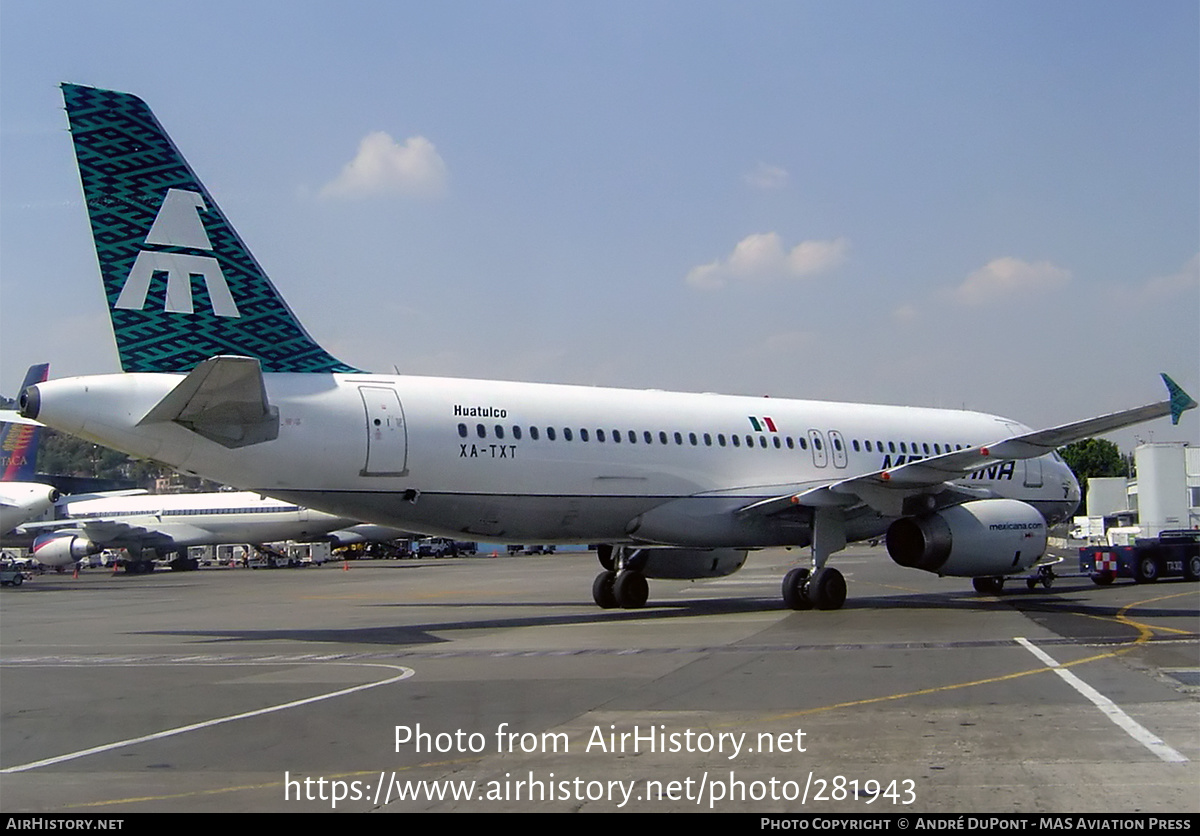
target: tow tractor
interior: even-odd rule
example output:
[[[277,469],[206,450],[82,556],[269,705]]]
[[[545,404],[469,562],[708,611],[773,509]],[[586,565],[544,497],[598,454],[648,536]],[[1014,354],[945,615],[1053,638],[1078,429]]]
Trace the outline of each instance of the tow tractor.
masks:
[[[1200,530],[1163,530],[1157,538],[1137,538],[1132,545],[1089,546],[1080,548],[1080,571],[1098,585],[1109,585],[1117,578],[1131,578],[1140,583],[1150,583],[1166,577],[1182,577],[1190,581],[1200,580]]]

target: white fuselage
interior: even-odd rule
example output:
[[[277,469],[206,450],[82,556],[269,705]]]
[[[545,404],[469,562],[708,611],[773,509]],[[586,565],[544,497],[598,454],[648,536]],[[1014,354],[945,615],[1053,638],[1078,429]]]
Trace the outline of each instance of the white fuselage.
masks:
[[[143,539],[147,545],[181,548],[193,545],[211,545],[231,543],[263,543],[320,536],[354,521],[255,493],[241,491],[194,494],[125,496],[64,501],[66,519],[84,523],[111,523],[130,529],[131,533],[114,535],[114,544]]]
[[[491,381],[373,375],[265,374],[267,402],[278,409],[279,431],[275,439],[232,450],[171,422],[138,424],[183,378],[172,374],[125,374],[51,381],[40,385],[40,420],[59,429],[192,473],[349,517],[428,533],[512,541],[657,543],[688,546],[757,546],[807,543],[803,528],[734,519],[734,511],[754,501],[872,472],[961,447],[997,442],[1026,429],[998,416],[964,411]],[[1072,512],[1079,495],[1075,479],[1056,456],[1003,463],[961,481],[972,488],[1030,502],[1053,522]],[[873,512],[847,521],[850,539],[879,535],[889,522]]]

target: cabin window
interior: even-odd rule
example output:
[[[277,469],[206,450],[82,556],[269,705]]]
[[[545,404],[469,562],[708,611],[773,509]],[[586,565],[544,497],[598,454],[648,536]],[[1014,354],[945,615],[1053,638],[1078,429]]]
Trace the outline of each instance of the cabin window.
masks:
[[[659,440],[662,445],[668,445],[668,437],[666,431],[659,431]]]
[[[694,432],[690,432],[688,435],[689,441],[692,446],[697,446],[698,442],[698,438]]]
[[[529,430],[531,439],[534,440],[539,440],[539,429],[535,426],[531,426]]]
[[[782,445],[780,440],[778,436],[774,436],[772,440],[773,440],[773,444],[776,449],[781,449]]]
[[[852,448],[854,452],[860,452],[860,444],[859,440],[855,439],[852,442]]]
[[[789,450],[794,449],[795,443],[793,438],[789,436],[786,439],[786,445]]]
[[[467,426],[463,423],[458,423],[458,433],[460,437],[467,438],[468,434]]]
[[[631,444],[637,443],[637,436],[634,430],[628,430],[628,439]]]
[[[704,433],[703,436],[704,443],[706,447],[711,447],[713,442],[712,441],[712,436],[708,433]]]
[[[678,445],[682,445],[683,441],[682,440],[682,436],[680,432],[676,431],[673,435],[675,443]]]
[[[495,431],[495,437],[498,439],[504,439],[504,430],[502,425],[497,424],[494,429]]]
[[[740,447],[741,445],[740,437],[736,435],[731,435],[731,440],[734,447]]]
[[[717,436],[718,445],[721,447],[726,447],[726,438],[723,433],[719,433]]]
[[[807,440],[803,437],[799,437],[797,440],[801,450],[807,450]]]
[[[907,453],[907,448],[906,443],[902,441],[899,446],[901,454],[902,453]]]
[[[512,428],[512,433],[514,438],[518,440],[522,438],[522,431],[520,425],[514,425]]]
[[[602,429],[597,429],[596,432],[597,441],[601,443],[605,442],[605,431]]]
[[[565,441],[572,441],[573,439],[572,430],[569,428],[563,428],[563,437]]]
[[[579,432],[581,442],[589,442],[589,434],[587,428],[581,428]]]
[[[553,427],[546,427],[546,436],[548,440],[552,441],[556,440],[556,435],[555,431]]]
[[[621,443],[621,434],[619,430],[612,430],[612,438],[614,443]]]
[[[486,430],[483,424],[477,424],[476,430],[478,437],[482,439],[486,437]]]
[[[653,444],[653,437],[650,431],[643,431],[643,439],[646,444]]]

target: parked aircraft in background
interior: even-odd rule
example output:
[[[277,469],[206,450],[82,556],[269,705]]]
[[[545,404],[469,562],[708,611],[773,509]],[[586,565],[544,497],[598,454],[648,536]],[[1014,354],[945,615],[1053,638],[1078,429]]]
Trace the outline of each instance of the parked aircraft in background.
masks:
[[[68,496],[59,503],[62,519],[27,524],[22,530],[34,536],[30,554],[45,566],[65,566],[106,549],[127,549],[133,560],[125,566],[131,572],[149,571],[154,557],[178,553],[172,565],[177,568],[196,568],[186,555],[187,546],[238,543],[261,544],[285,540],[322,541],[329,532],[355,525],[355,521],[247,492],[218,492],[212,493],[125,496],[74,500]]]
[[[124,374],[49,381],[26,390],[23,414],[70,433],[193,473],[357,519],[449,537],[505,542],[598,543],[603,570],[591,590],[599,606],[641,607],[648,598],[647,578],[702,578],[726,575],[742,567],[748,550],[769,546],[811,546],[811,565],[795,567],[783,580],[783,600],[793,608],[838,609],[847,595],[844,577],[826,561],[850,541],[885,536],[892,559],[905,566],[977,579],[979,588],[995,589],[1006,575],[1028,570],[1044,554],[1048,527],[1071,516],[1079,500],[1079,486],[1054,449],[1072,441],[1192,408],[1196,403],[1165,375],[1170,400],[1036,432],[1004,417],[965,411],[361,373],[330,356],[306,333],[147,107],[133,95],[64,84],[67,112]]]
[[[5,534],[27,521],[39,517],[51,508],[59,496],[59,492],[51,485],[36,481],[36,458],[41,426],[31,422],[16,423],[0,422],[0,535]],[[48,363],[29,367],[20,391],[27,387],[46,380],[48,376]]]

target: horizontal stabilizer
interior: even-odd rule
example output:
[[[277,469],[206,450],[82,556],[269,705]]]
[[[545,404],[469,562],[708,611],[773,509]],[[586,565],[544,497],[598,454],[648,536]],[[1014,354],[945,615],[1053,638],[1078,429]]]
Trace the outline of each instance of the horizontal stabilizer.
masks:
[[[139,426],[164,422],[174,422],[228,448],[236,448],[274,440],[278,435],[279,425],[278,410],[268,403],[261,367],[256,358],[219,355],[200,363],[161,401],[140,420]]]

